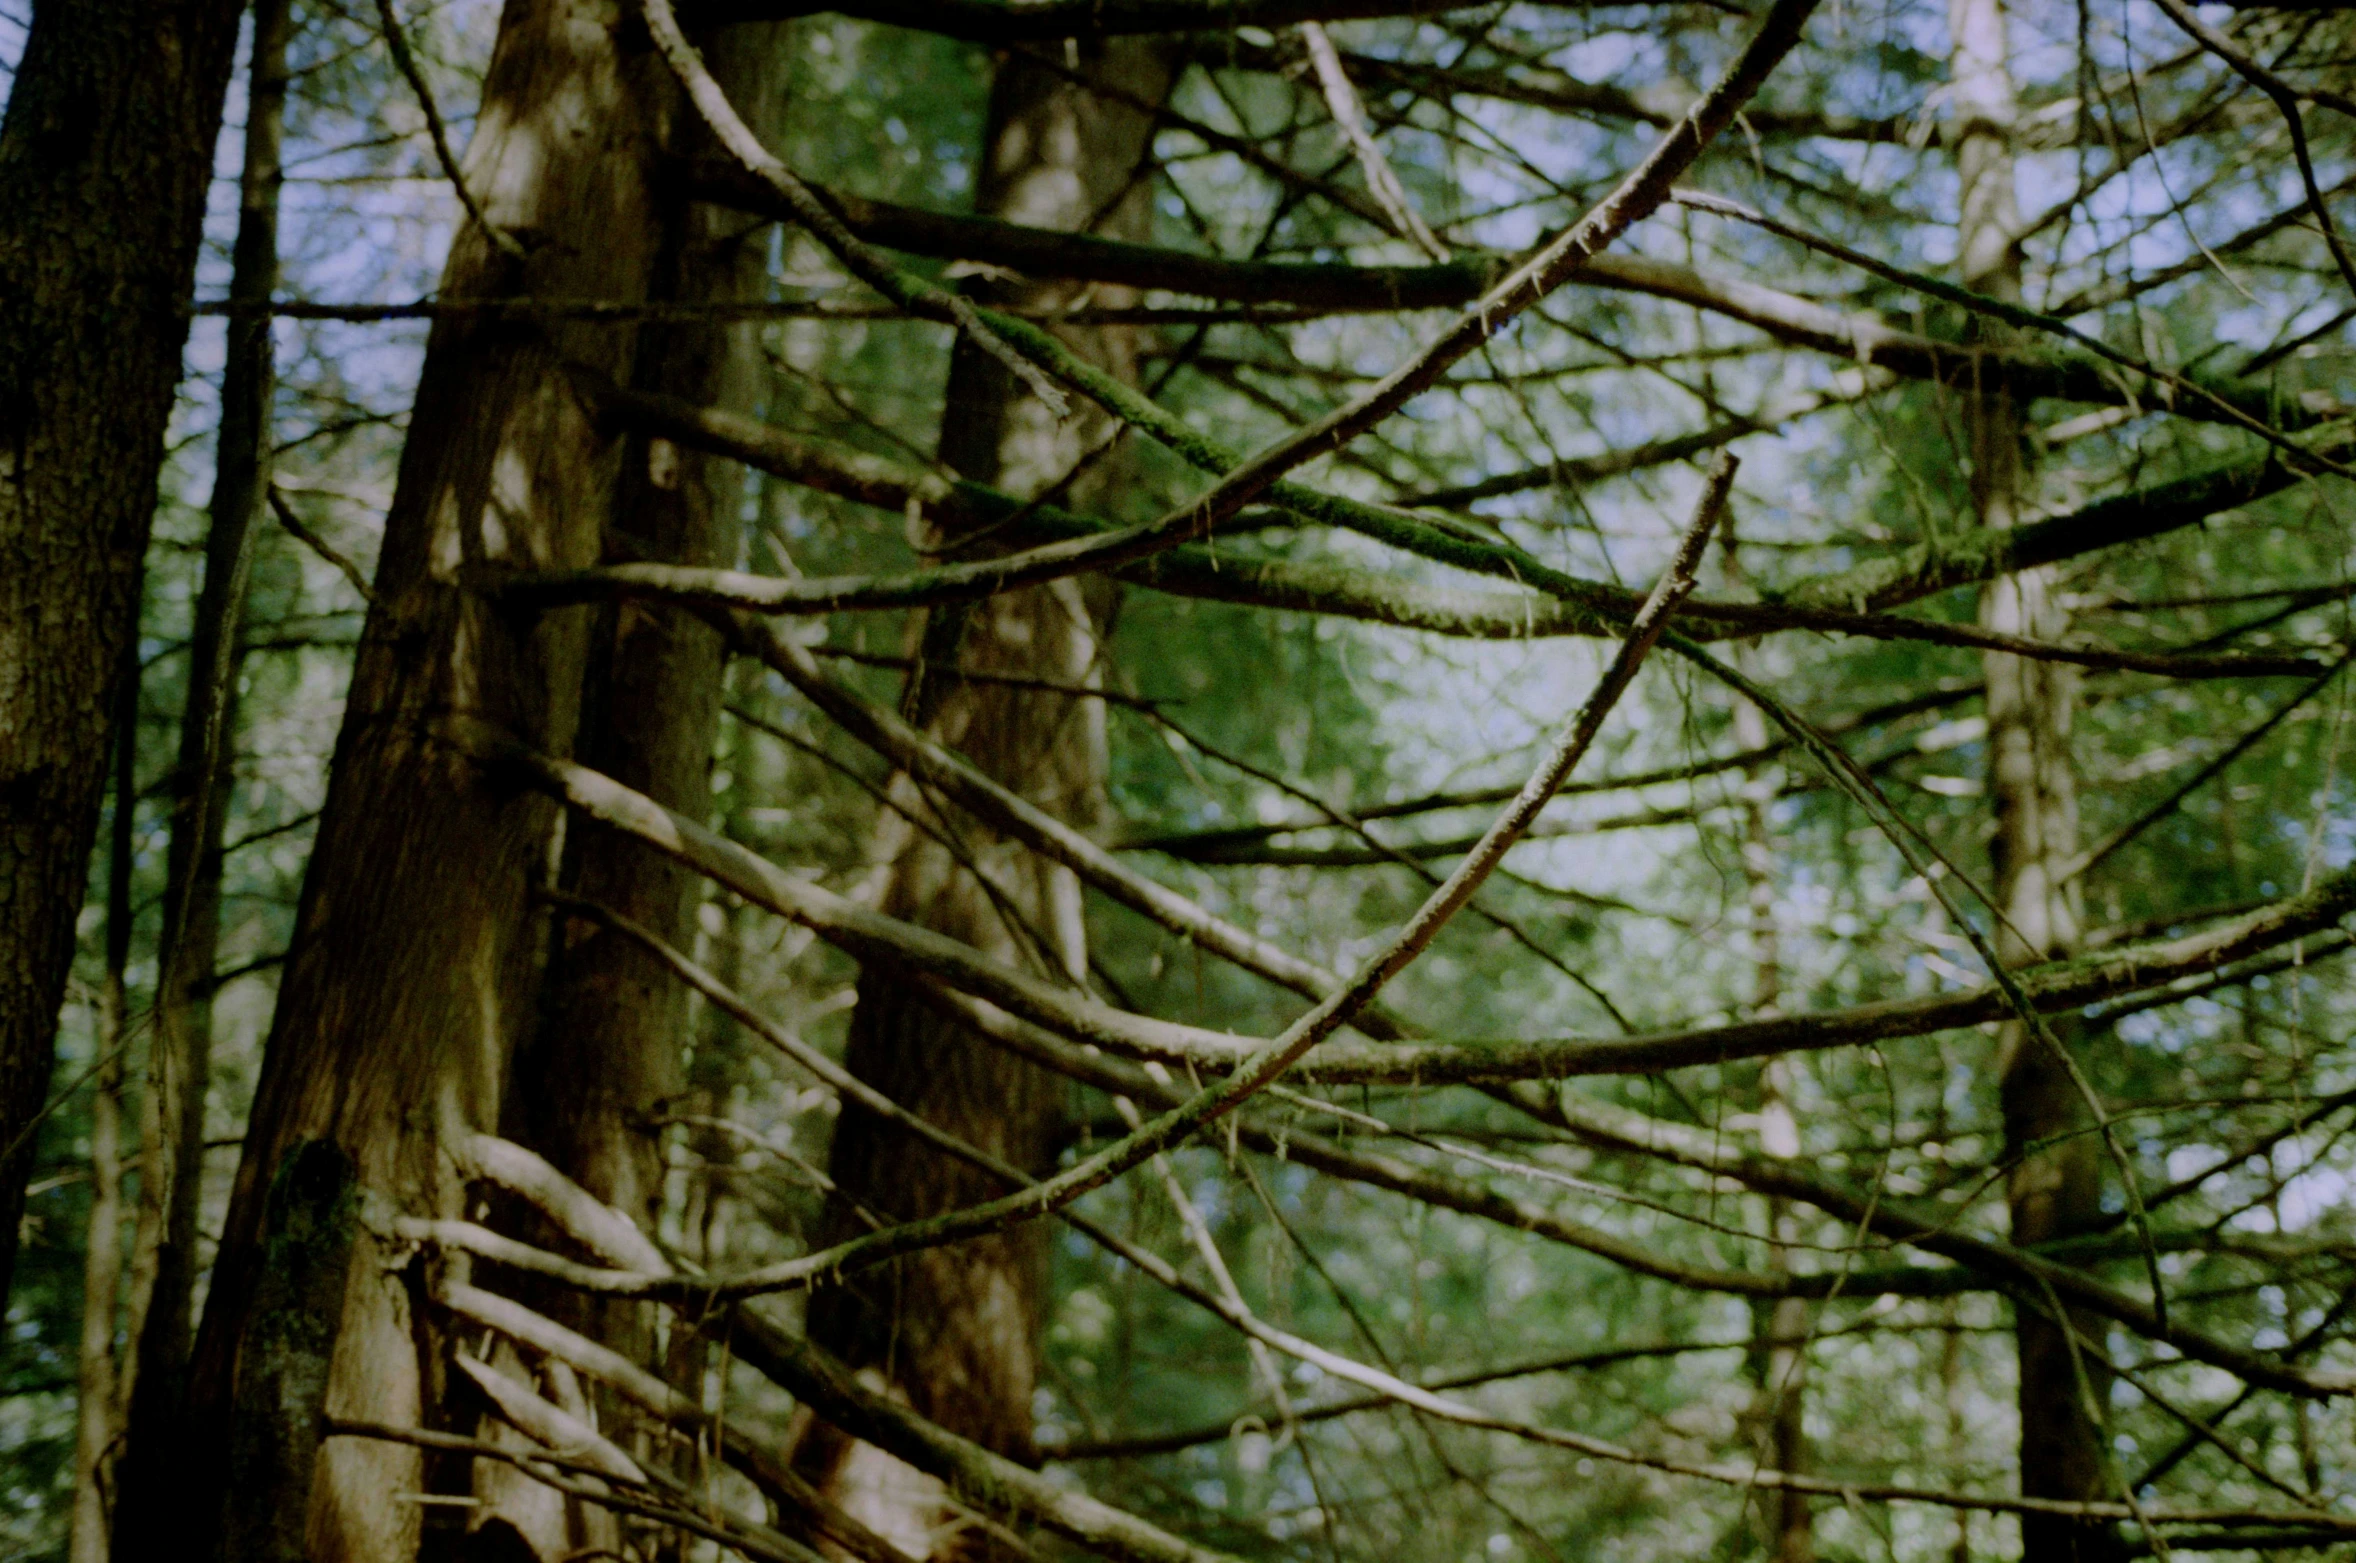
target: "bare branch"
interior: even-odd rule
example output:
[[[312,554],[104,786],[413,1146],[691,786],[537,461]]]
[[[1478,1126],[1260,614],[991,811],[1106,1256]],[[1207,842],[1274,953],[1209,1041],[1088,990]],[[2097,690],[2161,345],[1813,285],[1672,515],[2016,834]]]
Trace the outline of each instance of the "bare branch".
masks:
[[[1396,174],[1367,128],[1360,102],[1331,40],[1317,21],[1304,19],[1296,29],[1307,47],[1330,111],[1352,147],[1371,191],[1395,226],[1436,262],[1451,259],[1448,247],[1439,240],[1410,203]]]

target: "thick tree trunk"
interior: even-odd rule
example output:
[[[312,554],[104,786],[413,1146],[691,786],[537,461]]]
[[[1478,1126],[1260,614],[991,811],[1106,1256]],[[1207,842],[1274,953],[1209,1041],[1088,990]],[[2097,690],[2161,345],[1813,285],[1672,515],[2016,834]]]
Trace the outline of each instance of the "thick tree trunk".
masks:
[[[1029,1459],[1043,1256],[1038,1226],[911,1258],[812,1301],[812,1337],[901,1393],[920,1414],[1003,1455]],[[1100,815],[1103,708],[1090,699],[962,680],[958,668],[1085,686],[1099,677],[1101,605],[1081,582],[1060,582],[929,619],[910,693],[911,713],[993,775],[1059,815],[1085,824]],[[1143,169],[1151,144],[1151,118],[1016,57],[1002,61],[993,88],[976,200],[982,214],[1046,228],[1142,239],[1151,215]],[[882,908],[1033,969],[1079,978],[1086,962],[1080,886],[1071,875],[962,818],[943,819],[905,777],[892,795],[959,843],[970,867],[897,815],[884,820]],[[915,1003],[897,977],[879,971],[862,980],[845,1060],[853,1070],[907,1107],[1022,1168],[1050,1166],[1063,1093],[1060,1083]],[[1082,505],[1116,490],[1121,461],[1089,457],[1112,431],[1097,414],[1060,422],[993,361],[960,345],[953,359],[939,450],[945,463],[971,479],[1034,495],[1080,471],[1069,490]],[[837,1125],[830,1170],[840,1190],[835,1229],[855,1230],[860,1210],[898,1220],[975,1202],[1002,1191],[992,1181],[848,1105]],[[831,1498],[917,1557],[986,1553],[983,1533],[960,1522],[939,1485],[878,1451],[821,1433],[803,1455]],[[1077,45],[1083,71],[1148,103],[1166,96],[1173,69],[1161,44],[1126,40]],[[1137,345],[1130,332],[1103,328],[1067,333],[1074,346],[1114,372],[1134,379]],[[1072,297],[1073,287],[1042,285],[1015,288],[1009,301],[1045,305]]]
[[[561,817],[551,805],[501,785],[433,739],[432,724],[454,711],[488,720],[553,753],[571,749],[591,618],[583,609],[537,615],[501,606],[459,584],[470,566],[580,567],[599,559],[620,452],[575,393],[564,366],[576,361],[626,382],[635,375],[630,329],[445,320],[433,331],[378,566],[373,597],[192,1373],[192,1421],[214,1433],[237,1395],[253,1328],[263,1200],[282,1157],[308,1139],[340,1145],[375,1205],[430,1217],[462,1214],[468,1174],[452,1155],[456,1136],[495,1126],[512,1051],[533,1027],[543,924],[532,898],[558,851]],[[643,299],[656,261],[657,158],[677,96],[652,51],[630,47],[629,8],[618,0],[510,0],[503,16],[464,177],[506,244],[470,224],[445,270],[445,295]],[[464,1423],[443,1395],[446,1361],[419,1264],[365,1236],[356,1248],[326,1395],[334,1413],[404,1425]],[[403,1446],[333,1438],[320,1453],[309,1492],[251,1493],[249,1502],[306,1505],[314,1563],[414,1558],[420,1546],[420,1487],[464,1484],[466,1470],[426,1466]]]
[[[658,1230],[665,1188],[660,1133],[647,1122],[682,1094],[686,990],[639,942],[576,920],[558,927],[544,986],[543,1017],[515,1064],[505,1131],[648,1231]],[[677,811],[700,817],[709,807],[711,766],[726,660],[720,634],[690,609],[629,602],[600,610],[592,633],[577,748],[582,761]],[[745,475],[738,464],[641,435],[627,438],[613,500],[608,557],[727,567],[736,564]],[[769,224],[724,209],[689,202],[675,187],[659,209],[654,296],[686,302],[753,300],[767,293]],[[620,912],[681,948],[692,948],[702,881],[676,861],[608,828],[584,822],[568,833],[561,877],[567,891]],[[644,327],[637,352],[637,388],[743,413],[755,412],[760,386],[751,327],[713,321]],[[782,121],[785,37],[778,26],[732,27],[705,46],[706,61],[746,122],[763,135]],[[553,1287],[532,1297],[548,1314],[650,1366],[658,1366],[652,1304],[595,1300]],[[676,123],[680,158],[709,152],[699,119]],[[575,1545],[585,1545],[602,1515],[578,1511],[565,1517]],[[631,1414],[623,1399],[600,1398],[608,1436]]]
[[[2073,954],[2081,931],[2075,883],[2065,877],[2077,846],[2077,802],[2069,749],[2077,678],[2065,665],[1994,654],[1984,660],[1994,891],[2006,917],[1996,947],[2008,964]],[[1964,286],[2011,301],[2019,298],[2021,276],[2012,138],[2016,108],[2008,67],[2007,19],[2001,0],[1952,0],[1951,22],[1959,184],[1959,273]],[[2101,1220],[2100,1141],[2082,1132],[2090,1117],[2065,1066],[2016,1023],[2000,1032],[2000,1090],[2008,1151],[2019,1156],[2008,1187],[2012,1239],[2023,1246],[2074,1235]],[[2023,1307],[2017,1321],[2021,1491],[2029,1495],[2084,1501],[2105,1495],[2102,1414],[2106,1383],[2098,1368],[2074,1352],[2064,1325]],[[1980,386],[1965,397],[1973,504],[1982,527],[2019,525],[2026,487],[2020,410],[2003,386]],[[2000,578],[1982,591],[1979,621],[1991,630],[2058,640],[2065,626],[2051,602],[2051,571],[2031,570]],[[2049,1517],[2023,1516],[2024,1563],[2051,1563],[2098,1553],[2104,1529]],[[2077,1029],[2058,1017],[2054,1025],[2065,1048],[2080,1045]],[[2099,1323],[2079,1322],[2099,1341]]]
[[[0,596],[0,1146],[13,1147],[43,1102],[104,778],[110,692],[122,646],[135,632],[139,572],[155,505],[164,438],[187,328],[186,304],[241,7],[236,0],[86,0],[39,7],[11,89],[0,146]],[[30,1148],[0,1166],[0,1298],[12,1275]]]
[[[272,320],[258,313],[229,318],[205,571],[192,625],[187,689],[170,792],[172,806],[144,1125],[125,1451],[120,1473],[123,1555],[143,1556],[174,1539],[177,1524],[165,1505],[146,1502],[156,1487],[155,1462],[177,1459],[177,1420],[191,1343],[214,974],[220,922],[220,862],[238,641],[247,591],[253,526],[269,476],[273,379]],[[280,156],[291,23],[290,0],[256,0],[253,9],[240,204],[229,296],[250,305],[267,303],[277,283]]]

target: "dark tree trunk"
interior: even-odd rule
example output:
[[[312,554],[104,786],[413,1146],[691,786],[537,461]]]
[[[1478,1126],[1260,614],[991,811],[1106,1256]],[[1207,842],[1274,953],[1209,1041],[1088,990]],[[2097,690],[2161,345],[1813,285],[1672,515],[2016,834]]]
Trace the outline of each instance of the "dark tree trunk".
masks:
[[[167,879],[143,1138],[140,1225],[134,1299],[125,1455],[119,1470],[118,1541],[123,1557],[151,1556],[174,1540],[177,1523],[166,1505],[147,1501],[157,1487],[156,1462],[178,1459],[177,1419],[191,1343],[214,974],[220,925],[220,863],[239,633],[247,594],[253,527],[269,477],[273,375],[271,319],[259,312],[229,318],[205,571],[192,625],[187,691],[172,777]],[[230,297],[248,305],[267,304],[277,284],[281,141],[291,23],[290,0],[257,0],[253,8],[248,99]]]
[[[122,646],[135,632],[139,578],[187,324],[186,306],[241,7],[235,0],[81,0],[38,7],[0,130],[0,417],[0,1149],[0,1298],[12,1274],[30,1149],[17,1144],[44,1099],[103,783],[110,691]]]
[[[311,1141],[289,1148],[268,1196],[262,1236],[263,1265],[252,1295],[252,1315],[225,1454],[228,1478],[209,1497],[220,1518],[216,1563],[311,1563],[306,1504],[300,1501],[314,1486],[323,1441],[321,1420],[333,1367],[338,1327],[349,1285],[361,1202],[349,1158],[331,1141]],[[297,1502],[256,1501],[259,1494],[292,1494]]]
[[[850,1288],[819,1293],[811,1308],[812,1336],[859,1368],[879,1371],[921,1415],[1007,1456],[1029,1459],[1043,1257],[1037,1225],[903,1261]],[[1103,708],[1090,699],[961,680],[958,667],[1085,687],[1099,677],[1102,590],[1073,581],[1000,595],[963,612],[936,614],[924,625],[910,708],[937,735],[1031,799],[1083,825],[1101,814]],[[993,87],[976,202],[982,214],[1046,228],[1142,239],[1148,231],[1151,118],[1014,56],[1002,62]],[[878,971],[862,980],[845,1061],[899,1103],[1020,1167],[1050,1166],[1063,1097],[1061,1083],[917,1004],[895,977]],[[1086,962],[1080,886],[1071,875],[962,818],[943,819],[905,777],[892,796],[945,832],[995,885],[996,898],[936,840],[894,815],[883,822],[890,867],[881,908],[1033,969],[1079,978]],[[968,478],[1035,495],[1086,465],[1070,489],[1078,503],[1115,503],[1122,462],[1088,458],[1112,431],[1100,415],[1061,422],[991,359],[962,347],[954,354],[939,449],[944,462]],[[853,1207],[898,1220],[975,1202],[1001,1191],[989,1180],[849,1105],[838,1123],[830,1168],[842,1197],[830,1219],[841,1233],[861,1225]],[[987,1551],[978,1534],[961,1529],[938,1486],[874,1449],[822,1434],[804,1454],[831,1497],[917,1557]],[[1171,85],[1171,59],[1157,43],[1119,41],[1081,46],[1084,71],[1142,101],[1161,101]],[[1114,372],[1134,380],[1137,345],[1132,332],[1103,328],[1067,334],[1074,346]],[[1021,288],[1009,301],[1045,306],[1076,291],[1053,285]]]
[[[459,583],[468,566],[570,567],[597,561],[621,452],[571,386],[568,361],[630,381],[636,332],[602,325],[534,326],[446,319],[433,331],[376,574],[375,589],[192,1372],[191,1421],[211,1433],[234,1401],[258,1278],[260,1208],[278,1162],[299,1142],[325,1138],[344,1148],[371,1199],[418,1216],[461,1214],[468,1176],[453,1154],[470,1132],[495,1127],[512,1052],[533,1027],[543,926],[532,895],[557,854],[561,818],[552,805],[499,783],[434,739],[433,725],[454,712],[485,719],[550,752],[570,751],[591,621],[585,609],[535,615],[499,605]],[[511,0],[504,13],[464,174],[505,244],[470,224],[445,270],[445,295],[644,299],[655,267],[657,157],[677,95],[652,51],[629,47],[628,8],[618,0]],[[326,1396],[334,1413],[406,1425],[453,1425],[441,1388],[443,1352],[420,1269],[366,1237],[357,1246]],[[402,1446],[332,1438],[321,1451],[307,1522],[315,1563],[413,1559],[420,1543],[422,1461]],[[294,1493],[255,1493],[253,1503],[301,1501]]]
[[[2080,934],[2079,898],[2069,864],[2077,849],[2077,800],[2069,747],[2077,677],[2066,665],[1997,654],[1984,658],[1994,892],[2005,916],[1996,949],[2009,964],[2074,954]],[[2021,279],[2013,142],[2017,110],[2009,73],[2007,15],[2001,0],[1954,0],[1950,8],[1959,187],[1958,271],[1966,288],[2017,301]],[[2024,1246],[2075,1235],[2102,1220],[2100,1142],[2084,1130],[2089,1113],[2064,1063],[2015,1022],[2000,1030],[2000,1091],[2007,1146],[2018,1157],[2008,1187],[2012,1238]],[[2024,1495],[2082,1501],[2106,1497],[2102,1410],[2108,1384],[2098,1365],[2073,1350],[2066,1325],[2026,1306],[2017,1307],[2019,1478]],[[1973,503],[1981,526],[2004,528],[2020,524],[2026,488],[2021,412],[2008,390],[1977,387],[1965,399]],[[1980,622],[1992,630],[2046,639],[2063,637],[2049,570],[2028,570],[1990,582],[1981,595]],[[2062,1563],[2101,1554],[2108,1528],[2057,1517],[2024,1515],[2021,1522],[2024,1563]],[[2054,1029],[2065,1047],[2080,1047],[2082,1029],[2057,1016]],[[2074,1322],[2099,1342],[2101,1322],[2085,1315]]]

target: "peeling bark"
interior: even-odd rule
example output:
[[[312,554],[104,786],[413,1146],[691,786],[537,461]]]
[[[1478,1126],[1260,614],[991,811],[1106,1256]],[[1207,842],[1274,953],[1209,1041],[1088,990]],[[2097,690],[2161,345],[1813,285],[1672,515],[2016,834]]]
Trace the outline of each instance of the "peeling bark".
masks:
[[[575,360],[627,383],[635,377],[635,333],[590,324],[541,330],[446,320],[433,332],[385,534],[368,618],[192,1373],[191,1422],[212,1426],[242,1391],[258,1319],[248,1317],[263,1276],[259,1228],[266,1180],[293,1144],[325,1138],[344,1150],[371,1200],[409,1214],[450,1216],[465,1209],[468,1176],[448,1150],[454,1136],[495,1126],[511,1054],[533,1024],[543,925],[531,898],[560,849],[561,814],[550,804],[501,787],[427,736],[427,722],[452,710],[483,717],[558,753],[571,749],[591,623],[580,610],[535,614],[497,608],[455,581],[469,565],[582,566],[599,558],[621,451],[571,389],[561,365]],[[631,47],[622,0],[512,0],[504,12],[463,177],[506,244],[471,224],[456,241],[442,288],[447,295],[646,298],[654,276],[659,151],[677,102],[659,59]],[[365,1237],[357,1246],[325,1396],[331,1414],[410,1426],[452,1426],[443,1346],[410,1255]],[[419,1554],[422,1506],[402,1495],[465,1480],[464,1462],[426,1462],[409,1446],[345,1439],[327,1444],[308,1501],[308,1543],[313,1563],[406,1562]],[[247,1501],[300,1504],[301,1494],[267,1491]],[[185,1467],[200,1492],[213,1473],[197,1460]]]
[[[811,1336],[931,1421],[1003,1456],[1033,1461],[1032,1408],[1044,1259],[1036,1224],[896,1263],[857,1285],[823,1292],[812,1302]],[[1099,680],[1105,591],[1070,579],[927,616],[906,702],[911,716],[994,778],[1066,820],[1086,827],[1102,816],[1103,708],[1087,699],[959,679],[958,668],[1085,686]],[[1042,228],[1140,238],[1150,219],[1144,163],[1151,147],[1151,118],[1115,98],[1097,98],[1055,73],[1012,57],[1002,61],[992,90],[976,204],[983,215]],[[880,909],[959,939],[1048,978],[1078,982],[1087,968],[1080,885],[1073,874],[962,816],[948,816],[905,775],[894,782],[893,799],[961,845],[967,863],[898,814],[883,821]],[[900,1104],[1015,1166],[1039,1173],[1051,1167],[1064,1088],[1051,1075],[940,1017],[890,974],[862,980],[845,1061]],[[1109,419],[1092,407],[1061,423],[1000,365],[961,341],[952,362],[939,454],[960,476],[1026,496],[1097,497],[1117,491],[1122,464]],[[898,1220],[935,1213],[1000,1194],[995,1181],[849,1104],[837,1124],[830,1171],[841,1192],[828,1218],[837,1237],[858,1230],[857,1208]],[[876,1449],[821,1429],[801,1457],[822,1492],[917,1557],[987,1556],[988,1532],[965,1524],[941,1484]],[[1083,71],[1137,101],[1159,102],[1169,90],[1174,59],[1163,45],[1118,40],[1078,44]],[[1095,363],[1134,382],[1138,342],[1130,330],[1068,329],[1064,340]],[[993,300],[1039,307],[1076,298],[1075,284],[1029,284],[991,292]],[[938,531],[930,543],[954,551],[958,534]]]
[[[648,1231],[659,1230],[664,1184],[660,1129],[648,1123],[682,1094],[687,991],[639,943],[575,919],[557,926],[542,994],[542,1017],[516,1059],[504,1131]],[[692,817],[705,816],[726,657],[720,633],[688,607],[623,601],[597,610],[586,666],[578,749],[583,762]],[[625,439],[605,542],[605,558],[723,567],[736,563],[745,477],[738,463],[640,432]],[[656,299],[706,303],[765,296],[769,230],[740,214],[692,201],[675,184],[661,189],[651,286]],[[624,834],[586,820],[567,831],[562,886],[690,947],[702,888],[695,872]],[[759,392],[752,326],[706,321],[644,327],[637,346],[637,388],[746,414],[756,410]],[[767,25],[729,29],[703,46],[707,64],[756,133],[766,134],[783,119],[783,28]],[[658,1363],[653,1307],[552,1289],[533,1298],[547,1315],[644,1365]],[[572,1501],[553,1535],[511,1513],[520,1530],[551,1557],[596,1542],[608,1515]],[[692,115],[673,123],[677,157],[701,150],[709,135]],[[541,1509],[554,1494],[509,1472],[501,1479]],[[616,1395],[597,1396],[609,1428],[633,1413]]]

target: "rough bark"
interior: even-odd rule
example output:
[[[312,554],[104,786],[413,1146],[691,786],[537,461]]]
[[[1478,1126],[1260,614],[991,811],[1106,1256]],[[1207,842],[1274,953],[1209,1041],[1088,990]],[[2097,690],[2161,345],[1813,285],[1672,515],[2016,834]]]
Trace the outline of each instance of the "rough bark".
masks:
[[[2078,894],[2066,870],[2077,846],[2077,802],[2069,749],[2077,675],[2067,666],[2001,654],[1985,657],[1988,783],[1995,827],[1990,849],[1995,895],[2006,916],[1996,948],[2008,963],[2069,957],[2079,941]],[[1950,11],[1959,195],[1959,279],[1966,287],[2010,301],[2019,299],[2021,276],[2012,134],[2017,112],[2008,66],[2007,17],[2001,0],[1953,0]],[[2007,1185],[2012,1238],[2023,1246],[2076,1235],[2102,1224],[2100,1142],[2085,1129],[2089,1113],[2064,1063],[2015,1022],[1999,1032],[2000,1097],[2008,1151],[2020,1156]],[[2020,1485],[2023,1494],[2081,1501],[2105,1496],[2101,1374],[2073,1350],[2065,1325],[2025,1306],[2017,1320]],[[1964,399],[1972,503],[1981,527],[2003,531],[2024,520],[2026,476],[2021,411],[2006,387],[1986,384]],[[1980,623],[2006,633],[2057,639],[2065,626],[2053,601],[2051,571],[2027,568],[1992,580],[1980,594]],[[2056,1563],[2103,1553],[2107,1528],[2050,1516],[2022,1516],[2023,1563]],[[2082,1045],[2081,1028],[2058,1016],[2053,1027],[2065,1048]],[[2099,1320],[2071,1316],[2097,1340]]]
[[[311,1563],[316,1555],[307,1544],[305,1499],[316,1480],[322,1444],[322,1414],[328,1396],[342,1314],[351,1280],[360,1201],[350,1157],[330,1141],[309,1141],[290,1146],[271,1183],[264,1225],[262,1273],[253,1291],[252,1314],[226,1450],[228,1479],[210,1496],[221,1517],[218,1563]]]
[[[191,1345],[213,988],[220,922],[220,868],[238,640],[245,604],[254,524],[269,477],[273,377],[272,320],[259,313],[229,318],[204,573],[193,619],[185,700],[173,773],[163,921],[145,1103],[128,1392],[118,1541],[126,1556],[152,1555],[175,1540],[177,1521],[165,1505],[146,1502],[157,1480],[153,1464],[175,1458],[176,1423]],[[230,296],[242,302],[265,303],[277,287],[281,140],[292,24],[290,0],[256,0],[252,13],[246,118]]]
[[[1018,1461],[1034,1458],[1031,1411],[1044,1256],[1036,1224],[892,1265],[874,1277],[813,1299],[811,1335],[940,1426]],[[1101,815],[1102,707],[1091,700],[960,679],[959,668],[1086,686],[1099,677],[1102,591],[1069,580],[930,615],[920,628],[920,665],[908,689],[910,714],[997,779],[1065,819],[1087,826]],[[1152,130],[1149,116],[1014,56],[1000,62],[989,107],[976,203],[983,215],[1045,228],[1142,238],[1151,215],[1143,173]],[[963,817],[942,816],[905,776],[892,796],[956,842],[967,863],[897,814],[883,822],[881,908],[1046,975],[1078,979],[1086,962],[1080,886],[1071,874]],[[1044,1171],[1051,1163],[1063,1089],[1050,1075],[937,1016],[890,974],[874,973],[861,982],[845,1062],[902,1105],[1021,1168]],[[1031,497],[1057,486],[1082,498],[1117,489],[1119,453],[1093,455],[1113,430],[1093,409],[1061,423],[996,363],[962,345],[952,360],[939,452],[960,475]],[[829,1220],[846,1236],[864,1211],[899,1220],[994,1197],[997,1183],[852,1105],[837,1123],[831,1170],[841,1195]],[[986,1553],[985,1533],[962,1525],[942,1485],[872,1447],[822,1433],[803,1456],[828,1497],[917,1557]],[[1173,67],[1165,45],[1119,40],[1075,44],[1083,73],[1150,104],[1167,95]],[[1134,380],[1137,344],[1130,331],[1101,327],[1067,333],[1073,347],[1115,373]],[[1076,285],[1037,284],[999,293],[1007,302],[1041,306],[1074,297]],[[961,539],[938,534],[929,544],[954,553]]]
[[[506,1110],[506,1136],[536,1150],[574,1181],[651,1231],[659,1228],[664,1189],[660,1131],[648,1122],[681,1097],[687,990],[637,942],[576,919],[558,927],[543,990],[543,1018],[516,1061]],[[720,634],[688,608],[624,601],[596,611],[576,745],[582,761],[678,811],[704,817],[726,658]],[[628,436],[613,497],[606,558],[727,567],[735,564],[745,483],[742,466],[653,435]],[[764,297],[769,227],[753,218],[694,201],[676,183],[663,188],[652,287],[657,298],[704,303]],[[625,834],[585,820],[568,831],[561,880],[568,891],[617,910],[678,946],[692,947],[701,877]],[[637,346],[637,388],[742,412],[754,411],[760,387],[750,326],[708,321],[646,327]],[[703,45],[708,65],[757,134],[782,121],[783,28],[762,24],[729,29]],[[656,1363],[653,1309],[643,1303],[600,1301],[555,1288],[534,1300],[546,1314],[642,1363]],[[570,1538],[531,1538],[584,1546],[602,1517],[573,1504]],[[686,115],[674,123],[678,157],[704,150],[701,122]],[[610,1393],[600,1399],[609,1429],[630,1412]]]
[[[136,627],[138,575],[152,519],[208,179],[242,6],[235,0],[92,0],[39,7],[11,89],[0,144],[0,596],[0,1146],[13,1146],[43,1102],[103,784],[109,701],[119,652]],[[0,1297],[12,1275],[29,1155],[22,1149],[0,1169]]]
[[[533,1024],[543,924],[531,896],[557,855],[561,816],[550,805],[497,786],[426,735],[426,723],[451,710],[475,714],[560,754],[572,747],[590,620],[581,610],[535,615],[497,608],[453,581],[464,566],[587,564],[598,559],[620,452],[573,393],[561,365],[575,360],[628,382],[636,334],[597,326],[531,328],[446,320],[432,334],[377,569],[374,593],[191,1376],[191,1421],[211,1428],[241,1388],[260,1273],[259,1224],[267,1179],[292,1145],[321,1138],[343,1148],[372,1201],[417,1215],[458,1215],[468,1176],[450,1152],[454,1134],[495,1127],[511,1053]],[[646,297],[653,270],[658,154],[676,98],[652,53],[632,47],[621,0],[511,0],[504,12],[463,174],[505,245],[471,223],[454,245],[442,289],[448,296]],[[357,1246],[325,1395],[333,1414],[403,1425],[448,1425],[442,1348],[408,1257],[365,1238]],[[308,1499],[308,1542],[314,1563],[415,1558],[422,1506],[400,1495],[466,1479],[402,1446],[345,1439],[327,1445]],[[249,1493],[251,1502],[301,1503],[301,1494]],[[197,1461],[183,1467],[200,1484],[213,1474]]]

